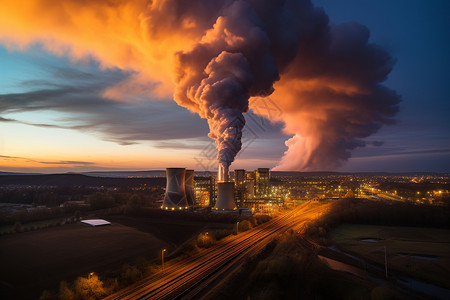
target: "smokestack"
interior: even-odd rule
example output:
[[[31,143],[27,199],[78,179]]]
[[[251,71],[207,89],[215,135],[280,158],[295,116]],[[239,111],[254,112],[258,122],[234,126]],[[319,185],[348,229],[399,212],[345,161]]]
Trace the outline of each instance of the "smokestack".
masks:
[[[186,199],[189,206],[193,206],[195,204],[194,187],[194,170],[186,170],[185,177],[185,187]]]
[[[228,166],[220,164],[219,163],[218,176],[218,182],[228,182],[229,178],[229,171]]]
[[[217,210],[232,210],[236,209],[236,207],[234,199],[234,183],[232,182],[218,182],[218,189],[217,200],[214,208]]]
[[[165,197],[163,203],[163,209],[180,209],[187,208],[188,206],[185,189],[185,180],[186,172],[185,168],[166,168],[166,178],[167,180]]]

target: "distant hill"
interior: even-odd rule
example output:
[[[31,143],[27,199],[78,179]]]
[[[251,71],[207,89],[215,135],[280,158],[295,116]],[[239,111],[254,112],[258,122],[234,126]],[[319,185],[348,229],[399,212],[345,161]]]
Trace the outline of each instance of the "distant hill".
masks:
[[[165,186],[166,182],[166,179],[162,177],[144,178],[123,178],[101,177],[96,177],[79,174],[70,174],[28,175],[0,175],[0,186],[12,185],[29,186],[46,186],[69,187],[79,186],[90,187],[139,187],[145,184],[148,186]]]
[[[85,175],[95,177],[114,177],[119,178],[140,177],[165,177],[167,171],[163,170],[152,170],[150,171],[102,171],[86,172],[78,173]]]

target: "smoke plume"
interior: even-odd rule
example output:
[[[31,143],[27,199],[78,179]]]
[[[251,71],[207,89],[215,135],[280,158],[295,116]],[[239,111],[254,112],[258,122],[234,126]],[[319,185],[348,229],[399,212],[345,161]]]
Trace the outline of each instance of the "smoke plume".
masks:
[[[313,6],[309,0],[221,0],[217,1],[203,0],[184,1],[180,0],[134,0],[65,1],[31,0],[18,5],[17,1],[5,0],[0,11],[0,42],[12,49],[23,49],[37,42],[50,52],[60,55],[68,55],[77,61],[92,57],[100,62],[103,68],[117,67],[137,71],[134,76],[101,92],[103,96],[118,101],[124,101],[131,92],[144,92],[164,98],[173,95],[176,102],[206,119],[210,128],[210,137],[216,141],[219,164],[229,166],[241,148],[242,130],[245,124],[244,113],[251,109],[253,100],[260,98],[273,100],[283,113],[277,117],[264,115],[264,111],[254,110],[273,121],[284,123],[284,132],[292,136],[286,143],[288,149],[276,168],[286,170],[311,170],[335,168],[348,159],[352,149],[365,146],[364,139],[377,131],[382,125],[391,124],[398,109],[399,95],[381,84],[393,68],[394,60],[383,48],[369,42],[369,30],[362,25],[354,23],[332,24],[323,10]]]

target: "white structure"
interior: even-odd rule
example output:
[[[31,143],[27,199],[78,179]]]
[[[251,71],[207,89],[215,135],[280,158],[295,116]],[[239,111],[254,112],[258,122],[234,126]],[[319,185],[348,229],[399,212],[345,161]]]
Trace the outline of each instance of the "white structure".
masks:
[[[89,225],[94,227],[107,225],[111,225],[111,223],[105,220],[101,219],[92,219],[88,220],[82,220],[81,222]]]
[[[188,206],[185,189],[185,182],[186,168],[166,168],[166,189],[165,196],[162,207],[164,209],[172,209],[170,210],[179,209],[186,209]]]
[[[217,200],[214,209],[219,210],[234,210],[236,209],[236,205],[234,199],[234,183],[232,182],[218,182]]]

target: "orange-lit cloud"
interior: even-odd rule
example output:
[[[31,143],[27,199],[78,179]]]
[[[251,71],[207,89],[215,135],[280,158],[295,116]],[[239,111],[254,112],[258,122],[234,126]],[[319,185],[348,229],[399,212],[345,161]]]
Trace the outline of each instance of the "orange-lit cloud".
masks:
[[[4,0],[0,12],[0,41],[11,49],[24,49],[33,44],[40,44],[47,50],[58,55],[67,55],[76,61],[82,61],[91,57],[99,61],[104,69],[114,67],[139,71],[138,81],[141,86],[147,81],[148,86],[152,86],[152,95],[171,98],[174,86],[172,76],[174,65],[174,53],[187,48],[199,37],[199,33],[203,30],[193,17],[192,10],[196,8],[191,5],[190,12],[175,1],[156,1],[150,2],[145,0],[125,1],[87,1],[71,0],[62,1],[38,0],[16,1]],[[106,94],[118,99],[117,91],[123,88],[122,98],[130,92],[126,85],[119,85]]]
[[[37,43],[56,55],[67,55],[77,62],[92,58],[99,61],[102,68],[118,68],[133,72],[129,78],[99,92],[104,98],[127,103],[129,96],[150,94],[154,97],[167,98],[174,96],[176,102],[207,119],[210,129],[209,136],[216,141],[219,163],[229,165],[241,147],[242,126],[246,123],[242,115],[249,109],[249,97],[271,97],[283,113],[277,116],[266,116],[273,121],[285,123],[284,132],[293,136],[286,144],[289,148],[280,162],[279,169],[300,170],[331,169],[337,167],[350,156],[350,150],[364,145],[363,139],[377,131],[382,125],[391,123],[398,108],[399,96],[381,84],[392,69],[395,60],[383,49],[369,42],[369,30],[365,27],[355,23],[332,25],[322,9],[314,7],[309,0],[249,0],[245,1],[223,0],[216,1],[204,0],[187,1],[175,0],[101,0],[97,1],[77,0],[54,1],[46,0],[13,1],[4,0],[0,12],[0,42],[12,49],[23,49]]]

